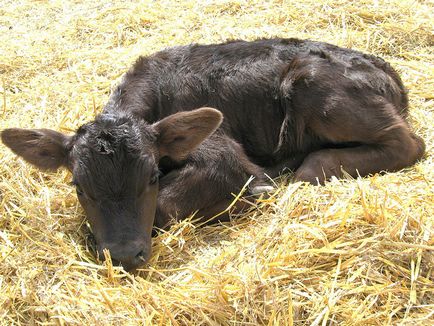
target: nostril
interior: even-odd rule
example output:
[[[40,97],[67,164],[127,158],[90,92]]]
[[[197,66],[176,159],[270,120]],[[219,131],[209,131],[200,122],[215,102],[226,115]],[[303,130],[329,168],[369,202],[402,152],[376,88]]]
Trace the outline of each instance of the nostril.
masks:
[[[144,252],[142,251],[140,251],[135,257],[135,258],[144,262],[146,262],[146,256]]]
[[[104,261],[105,260],[104,249],[109,248],[110,257],[113,265],[122,265],[126,271],[135,269],[144,265],[148,262],[151,254],[151,250],[148,250],[148,246],[142,245],[137,248],[134,243],[130,243],[127,245],[121,245],[109,243],[110,244],[104,243],[100,245],[99,244],[97,254],[98,254],[98,258]]]

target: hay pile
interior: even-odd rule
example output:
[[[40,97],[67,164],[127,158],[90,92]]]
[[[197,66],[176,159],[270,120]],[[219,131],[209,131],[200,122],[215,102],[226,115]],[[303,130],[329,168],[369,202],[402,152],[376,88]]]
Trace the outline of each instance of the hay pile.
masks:
[[[309,38],[326,41],[383,56],[397,68],[410,92],[412,122],[416,131],[426,140],[428,153],[423,161],[405,171],[353,181],[333,181],[322,187],[303,186],[280,179],[277,194],[259,204],[256,210],[229,224],[197,228],[189,221],[180,223],[154,240],[153,256],[149,267],[134,276],[96,261],[90,249],[88,229],[67,172],[42,173],[26,164],[0,144],[0,320],[3,325],[43,324],[78,325],[133,325],[138,324],[175,325],[297,325],[368,324],[431,325],[434,321],[434,165],[432,151],[434,140],[434,55],[433,51],[434,7],[429,0],[352,1],[336,0],[288,1],[138,1],[109,4],[105,0],[83,1],[55,1],[3,0],[0,9],[0,127],[48,127],[68,132],[92,118],[106,102],[112,85],[140,54],[147,54],[169,46],[193,42],[210,43],[235,38],[251,39],[273,36]]]

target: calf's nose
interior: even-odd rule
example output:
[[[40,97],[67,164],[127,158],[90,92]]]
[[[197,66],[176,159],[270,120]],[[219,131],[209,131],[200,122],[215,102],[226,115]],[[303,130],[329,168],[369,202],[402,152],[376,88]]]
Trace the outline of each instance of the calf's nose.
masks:
[[[104,254],[103,250],[108,248],[113,265],[122,265],[126,271],[130,271],[140,267],[144,265],[149,259],[151,253],[150,246],[146,246],[144,242],[140,241],[140,242],[129,243],[123,244],[115,244],[105,243],[98,246],[98,253],[100,258],[104,259]]]

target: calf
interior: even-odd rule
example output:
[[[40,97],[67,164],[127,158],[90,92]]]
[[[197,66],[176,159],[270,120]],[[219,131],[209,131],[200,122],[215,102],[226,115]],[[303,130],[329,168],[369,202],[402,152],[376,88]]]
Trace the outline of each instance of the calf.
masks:
[[[293,39],[267,39],[251,42],[235,41],[214,45],[191,45],[170,48],[146,57],[140,57],[113,92],[102,113],[93,121],[81,126],[72,137],[49,129],[7,129],[2,132],[2,141],[17,154],[41,169],[55,170],[63,165],[71,171],[78,196],[92,227],[100,254],[104,248],[109,249],[113,259],[129,270],[137,268],[150,258],[152,226],[166,227],[172,218],[181,219],[196,211],[198,216],[209,218],[224,210],[233,199],[231,194],[239,191],[251,175],[255,177],[248,191],[252,195],[270,189],[265,174],[275,177],[284,169],[295,171],[294,180],[320,184],[333,176],[342,177],[344,172],[354,177],[385,171],[395,171],[415,163],[424,153],[424,142],[412,133],[406,120],[408,103],[406,92],[398,75],[386,62],[377,57],[319,42]]]

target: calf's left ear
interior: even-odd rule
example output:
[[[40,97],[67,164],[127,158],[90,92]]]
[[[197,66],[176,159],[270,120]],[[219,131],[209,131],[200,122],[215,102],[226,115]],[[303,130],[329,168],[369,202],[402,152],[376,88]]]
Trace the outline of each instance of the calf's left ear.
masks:
[[[154,124],[154,127],[158,135],[158,139],[157,144],[159,152],[160,158],[166,156],[171,158],[176,161],[182,160],[195,149],[209,136],[219,127],[223,119],[223,115],[218,110],[210,108],[201,108],[191,111],[180,112],[169,116]]]
[[[16,154],[22,157],[30,163],[43,170],[54,170],[62,166],[67,165],[68,145],[72,137],[63,134],[53,130],[47,129],[30,129],[10,128],[2,131],[1,136],[2,142],[12,150]]]

